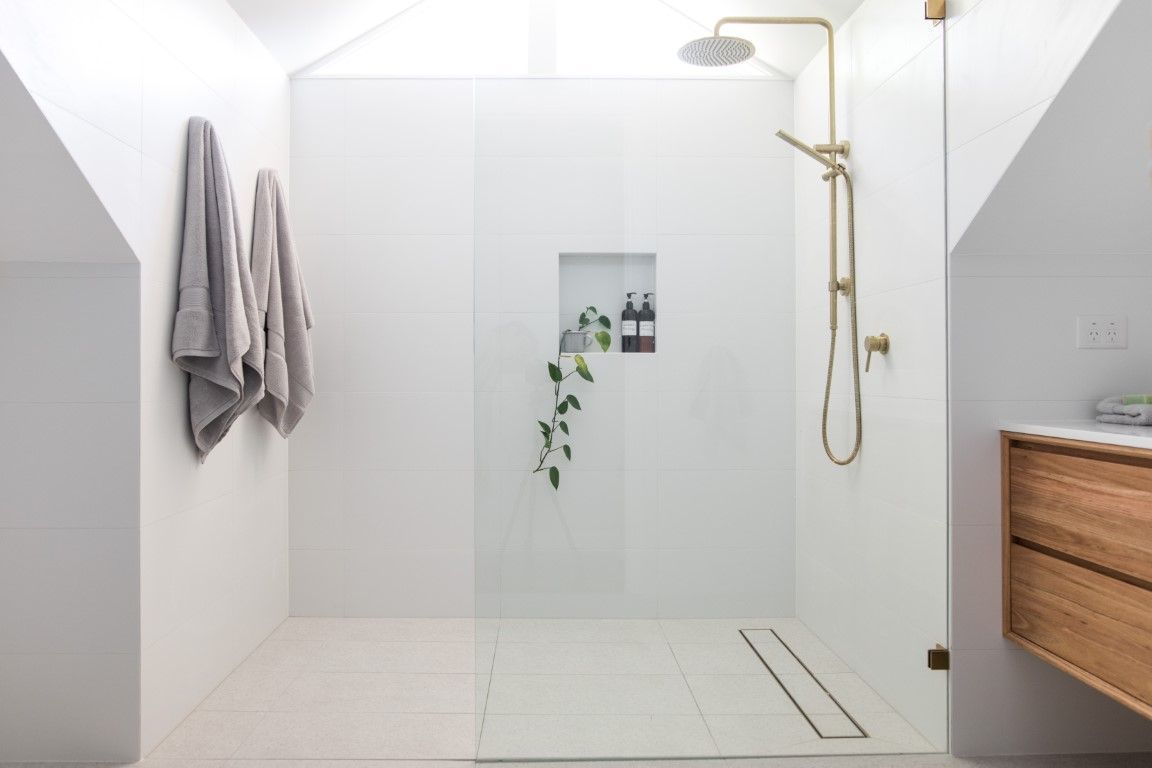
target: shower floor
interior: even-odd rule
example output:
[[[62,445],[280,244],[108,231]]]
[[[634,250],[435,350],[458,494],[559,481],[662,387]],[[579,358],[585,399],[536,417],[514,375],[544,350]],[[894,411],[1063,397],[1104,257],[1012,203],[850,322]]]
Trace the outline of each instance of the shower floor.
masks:
[[[287,760],[358,759],[482,760],[770,756],[933,752],[934,748],[796,619],[687,620],[389,619],[328,619],[290,618],[253,653],[152,753],[151,758]]]

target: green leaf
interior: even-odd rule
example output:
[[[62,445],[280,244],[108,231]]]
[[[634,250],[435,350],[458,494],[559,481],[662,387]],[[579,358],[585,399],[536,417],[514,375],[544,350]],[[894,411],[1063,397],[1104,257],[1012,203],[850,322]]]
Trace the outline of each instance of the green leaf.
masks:
[[[566,435],[570,434],[568,426],[565,421],[560,421],[558,425],[560,430]]]
[[[606,352],[610,349],[612,340],[611,334],[606,331],[600,331],[594,334],[596,340],[599,344],[602,350]]]
[[[559,403],[556,408],[556,411],[561,414],[565,414],[569,407],[567,400],[564,400]]]
[[[578,319],[581,327],[588,325],[589,321],[588,317],[585,313],[581,313]]]
[[[553,466],[549,468],[549,479],[554,488],[558,490],[559,482],[559,471],[557,467]]]
[[[561,447],[566,457],[570,462],[572,454],[571,449],[569,445],[566,444]]]
[[[594,380],[587,366],[587,363],[581,355],[576,355],[574,359],[577,367],[576,371],[580,377],[592,383]]]
[[[611,323],[610,319],[606,316],[601,315],[598,320],[601,325],[606,328],[611,329]]]
[[[549,362],[548,367],[549,376],[552,381],[558,383],[564,378],[561,369],[556,364]]]
[[[537,421],[546,439],[551,435],[552,430],[550,426],[546,423],[542,421]]]
[[[579,401],[575,395],[571,394],[567,396],[566,401],[576,410],[581,410],[581,406]]]
[[[593,306],[588,306],[586,311],[594,315],[595,315],[599,314],[597,309]]]

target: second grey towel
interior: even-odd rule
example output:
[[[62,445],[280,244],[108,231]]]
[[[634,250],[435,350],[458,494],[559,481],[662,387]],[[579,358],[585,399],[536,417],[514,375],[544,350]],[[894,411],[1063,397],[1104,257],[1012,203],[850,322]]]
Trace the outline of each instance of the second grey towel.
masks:
[[[241,414],[263,396],[264,339],[258,321],[250,267],[245,255],[230,176],[220,141],[209,121],[195,116],[189,120],[185,212],[178,304],[172,339],[172,361],[189,374],[189,411],[192,431],[200,461],[204,460]]]
[[[266,335],[266,346],[264,363],[266,394],[258,406],[260,413],[285,437],[289,436],[302,417],[315,392],[311,344],[308,332],[313,326],[313,318],[294,246],[283,190],[275,170],[262,169],[258,175],[253,234],[253,273],[257,301]]]

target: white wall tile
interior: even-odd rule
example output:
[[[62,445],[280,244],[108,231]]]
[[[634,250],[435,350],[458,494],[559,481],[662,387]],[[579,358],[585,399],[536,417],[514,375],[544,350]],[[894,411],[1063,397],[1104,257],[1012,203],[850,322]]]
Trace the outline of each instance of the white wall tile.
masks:
[[[345,161],[346,187],[342,208],[346,213],[347,233],[354,234],[471,234],[473,217],[473,160],[469,157],[386,157],[350,158]]]
[[[793,232],[794,192],[792,186],[793,161],[788,158],[668,157],[658,160],[658,231],[662,234],[736,234],[787,235]],[[715,193],[718,188],[726,191],[722,196]]]
[[[358,235],[347,237],[346,312],[373,313],[472,312],[472,239],[470,235],[391,236],[379,235]]]
[[[1079,61],[1091,40],[1116,8],[1119,0],[1107,0],[1097,3],[1077,3],[1070,0],[1043,4],[1044,14],[1039,18],[1033,13],[1040,5],[999,1],[982,3],[949,26],[948,80],[949,98],[948,150],[953,150],[986,131],[1012,118],[1024,110],[1052,97],[1064,83]],[[1005,33],[1006,30],[1027,30],[1027,38]]]
[[[0,434],[21,436],[18,441],[0,441],[0,466],[5,467],[5,481],[0,486],[0,528],[131,528],[139,522],[137,447],[139,436],[138,407],[130,403],[0,404]],[[67,467],[67,482],[62,482],[60,467]]]
[[[346,616],[345,575],[347,552],[342,550],[293,549],[290,554],[290,615],[295,616]]]
[[[473,319],[471,314],[347,314],[346,321],[345,367],[347,371],[347,389],[353,392],[472,392],[472,374],[469,362],[473,349],[472,331]]]
[[[126,279],[45,279],[25,278],[0,281],[0,325],[7,328],[37,328],[36,334],[9,333],[0,338],[0,353],[11,362],[0,375],[0,400],[8,402],[128,402],[138,399],[139,383],[138,344],[134,336],[139,333],[137,315],[139,282]]]
[[[140,148],[141,77],[142,73],[141,52],[143,37],[118,7],[106,2],[95,3],[70,0],[66,5],[49,8],[39,3],[20,3],[19,12],[6,13],[5,33],[1,38],[5,53],[31,92],[115,137],[130,147]]]
[[[436,549],[469,549],[473,543],[473,474],[468,470],[391,471],[351,471],[344,473],[342,481],[346,502],[344,547],[382,553],[387,550]]]
[[[659,132],[658,153],[662,156],[690,156],[791,157],[791,147],[774,135],[780,129],[790,130],[792,123],[793,92],[791,84],[786,81],[769,81],[674,80],[658,82],[659,102],[658,108]]]
[[[469,80],[389,80],[358,79],[346,81],[346,152],[349,157],[424,157],[435,158],[462,157],[471,158],[473,154],[474,132],[472,121],[473,105],[473,82]]]
[[[346,98],[348,82],[341,79],[323,80],[325,79],[296,79],[291,82],[291,145],[290,150],[292,158],[342,156],[347,148],[346,135],[347,131]]]
[[[6,704],[4,719],[0,717],[0,758],[6,762],[51,761],[60,762],[85,761],[96,755],[123,762],[138,760],[139,722],[126,714],[137,711],[140,705],[140,659],[136,653],[81,655],[50,653],[24,653],[16,655],[0,654],[0,691],[22,693],[18,704]],[[69,728],[59,728],[56,718],[61,710],[69,713]]]
[[[404,549],[383,554],[370,550],[351,550],[348,556],[347,614],[353,616],[431,616],[452,617],[473,615],[473,548],[461,549]],[[405,584],[403,589],[380,590],[379,584]]]
[[[471,469],[473,457],[471,439],[472,413],[472,396],[470,392],[424,393],[350,393],[346,396],[344,434],[346,467],[356,469]],[[404,435],[404,440],[397,440],[396,435]]]
[[[136,556],[139,544],[138,531],[128,528],[118,530],[0,529],[0,558],[4,573],[0,581],[0,611],[19,620],[5,622],[0,631],[0,653],[117,653],[132,654],[137,649],[137,626],[123,619],[138,610],[139,565]],[[38,585],[35,590],[26,589],[29,582]],[[131,713],[120,713],[130,719]]]
[[[289,485],[290,545],[292,549],[341,549],[345,543],[346,511],[347,496],[344,472],[337,470],[297,470],[291,472]]]
[[[300,235],[331,235],[344,233],[348,213],[345,166],[342,157],[307,157],[294,158],[292,166],[292,190],[290,201],[296,233]]]

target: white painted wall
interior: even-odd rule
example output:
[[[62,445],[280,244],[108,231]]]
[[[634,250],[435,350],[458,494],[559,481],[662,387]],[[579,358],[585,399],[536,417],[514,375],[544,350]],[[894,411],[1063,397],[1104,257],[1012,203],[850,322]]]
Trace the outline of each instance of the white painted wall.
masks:
[[[953,750],[960,754],[1152,750],[1152,725],[1001,638],[1000,524],[998,423],[1004,419],[1092,418],[1095,401],[1107,395],[1146,389],[1152,364],[1152,310],[1152,183],[1148,175],[1148,131],[1152,121],[1152,91],[1131,87],[1134,74],[1148,71],[1147,37],[1152,30],[1152,6],[1143,0],[1089,3],[1009,2],[986,0],[949,25],[949,72],[950,344],[952,407]],[[1076,350],[1073,343],[1076,314],[1125,313],[1131,325],[1128,350]]]
[[[318,393],[291,444],[291,610],[294,615],[363,616],[471,616],[473,608],[472,417],[472,354],[473,90],[471,81],[295,80],[292,85],[293,216],[316,321],[313,338]]]
[[[473,611],[473,541],[502,553],[484,564],[503,563],[504,611],[532,615],[790,615],[792,611],[792,349],[785,344],[772,356],[747,354],[768,333],[792,334],[792,159],[771,132],[791,125],[791,86],[779,83],[553,80],[299,80],[293,82],[293,205],[317,315],[316,348],[329,350],[319,362],[317,407],[292,444],[292,612],[329,615],[460,615]],[[575,458],[558,497],[536,476],[517,503],[526,464],[535,453],[535,420],[546,415],[544,362],[554,351],[558,295],[557,256],[561,251],[657,252],[659,355],[643,358],[606,357],[595,360],[596,386],[576,389],[589,407],[573,422]],[[473,467],[480,501],[473,533]]]
[[[132,374],[132,422],[139,422],[131,447],[108,455],[129,460],[136,468],[131,514],[117,519],[133,539],[132,549],[115,558],[135,582],[122,599],[131,602],[133,616],[119,623],[133,638],[133,716],[120,718],[124,732],[104,727],[117,700],[103,701],[84,714],[60,706],[42,719],[48,729],[20,731],[17,760],[131,760],[146,752],[173,727],[287,614],[286,514],[287,448],[269,427],[253,415],[242,420],[204,466],[196,462],[187,425],[186,380],[168,361],[177,283],[187,117],[198,113],[212,119],[223,137],[246,229],[250,228],[255,172],[266,165],[288,172],[288,85],[284,75],[224,0],[159,0],[37,3],[26,0],[0,2],[0,48],[35,100],[135,255],[131,290],[115,305],[132,319],[132,353],[123,367]],[[101,670],[92,664],[68,672],[81,687]],[[128,673],[117,669],[116,681],[125,686]],[[37,678],[23,677],[24,686],[40,686]],[[95,324],[90,312],[77,325]],[[65,213],[53,225],[72,224]],[[18,699],[27,689],[10,689]]]
[[[804,155],[796,157],[797,297],[797,615],[931,742],[947,748],[947,675],[925,669],[925,650],[947,640],[947,485],[943,75],[943,30],[923,20],[919,6],[896,0],[868,0],[837,32],[838,138],[853,142],[847,165],[855,176],[857,201],[859,336],[887,332],[893,341],[890,354],[873,358],[871,372],[862,374],[864,448],[856,462],[844,468],[832,464],[823,453],[820,424],[828,349],[827,268],[827,190],[818,165]],[[796,80],[796,135],[809,142],[827,141],[827,62],[821,55]],[[839,347],[830,424],[831,444],[840,456],[850,451],[854,426],[851,396],[848,313],[841,299]],[[847,274],[846,240],[841,232],[840,275]]]

